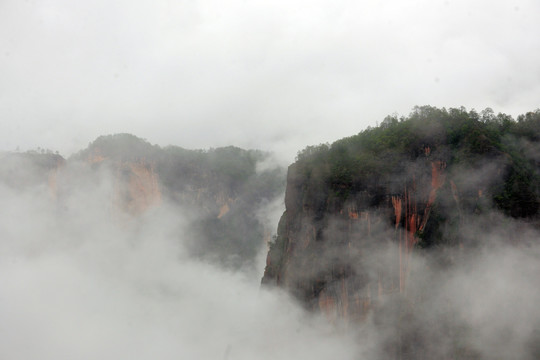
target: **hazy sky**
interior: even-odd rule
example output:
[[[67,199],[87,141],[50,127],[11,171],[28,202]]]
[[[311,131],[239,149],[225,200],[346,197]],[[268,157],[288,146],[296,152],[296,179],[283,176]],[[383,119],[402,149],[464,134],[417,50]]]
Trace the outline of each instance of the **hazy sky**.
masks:
[[[488,106],[514,116],[540,107],[540,3],[536,0],[488,0],[282,1],[210,0],[206,1],[126,0],[71,1],[67,0],[0,0],[0,149],[8,150],[46,147],[66,155],[82,148],[99,135],[127,131],[159,145],[174,144],[189,148],[229,145],[276,150],[286,159],[292,160],[297,151],[307,145],[328,142],[354,134],[395,112],[406,116],[414,105],[463,106],[480,110]]]

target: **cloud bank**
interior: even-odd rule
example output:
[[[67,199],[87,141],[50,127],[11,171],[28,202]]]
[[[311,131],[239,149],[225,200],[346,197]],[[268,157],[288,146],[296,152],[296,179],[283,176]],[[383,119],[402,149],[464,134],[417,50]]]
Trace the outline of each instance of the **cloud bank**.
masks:
[[[2,322],[0,353],[1,358],[48,359],[87,359],[94,358],[171,359],[176,358],[219,359],[279,359],[302,358],[325,359],[335,356],[353,360],[355,344],[352,337],[336,334],[324,319],[308,315],[286,295],[259,289],[260,274],[233,272],[191,257],[184,247],[185,239],[178,241],[176,234],[186,225],[181,209],[165,204],[148,212],[136,219],[121,215],[111,202],[114,189],[109,175],[104,172],[88,181],[82,176],[60,205],[45,186],[35,186],[16,192],[2,184],[0,191],[4,204],[1,210],[0,279],[0,318]]]

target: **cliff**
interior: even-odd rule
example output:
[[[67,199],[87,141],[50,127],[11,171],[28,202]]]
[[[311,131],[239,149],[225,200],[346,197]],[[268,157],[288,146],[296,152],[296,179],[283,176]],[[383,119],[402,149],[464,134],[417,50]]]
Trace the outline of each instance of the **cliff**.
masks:
[[[86,148],[66,160],[59,155],[33,152],[0,154],[0,182],[11,188],[23,191],[38,186],[40,191],[49,191],[61,211],[69,211],[64,201],[72,193],[91,190],[105,182],[107,202],[105,208],[110,209],[112,217],[123,219],[136,218],[151,209],[166,204],[176,209],[187,223],[176,236],[187,245],[193,255],[221,263],[234,268],[254,266],[257,253],[267,239],[269,230],[264,221],[257,216],[259,209],[283,192],[285,176],[284,169],[278,166],[262,171],[257,170],[257,164],[270,158],[271,154],[256,150],[245,150],[234,147],[229,147],[206,150],[189,150],[174,146],[162,148],[130,134],[118,134],[99,137]]]
[[[539,164],[535,149],[539,148],[540,111],[531,113],[515,122],[505,115],[479,114],[461,109],[440,109],[424,107],[416,109],[408,118],[388,118],[379,126],[333,144],[309,147],[299,154],[296,162],[289,167],[285,200],[286,209],[279,223],[277,235],[268,252],[267,263],[262,283],[285,288],[310,309],[323,312],[333,321],[357,322],[393,299],[403,299],[412,303],[413,289],[417,285],[410,261],[412,252],[437,253],[437,267],[452,266],[456,256],[479,244],[466,230],[481,219],[490,219],[501,213],[536,227],[540,200]]]
[[[264,171],[257,171],[257,164],[268,159],[271,154],[256,150],[245,150],[234,147],[228,147],[206,150],[190,150],[175,146],[162,148],[129,134],[118,134],[100,137],[69,160],[82,161],[95,168],[108,167],[112,169],[115,186],[114,202],[119,209],[133,215],[141,214],[148,209],[165,202],[190,214],[188,225],[178,237],[183,239],[193,255],[215,261],[231,267],[254,266],[257,253],[269,231],[257,214],[259,208],[283,192],[285,176],[283,169],[278,166]]]
[[[57,154],[33,151],[23,153],[10,153],[8,152],[0,154],[0,182],[13,189],[19,190],[23,190],[36,185],[48,185],[52,196],[56,196],[57,190],[57,178],[58,170],[65,165],[65,159],[61,156]]]

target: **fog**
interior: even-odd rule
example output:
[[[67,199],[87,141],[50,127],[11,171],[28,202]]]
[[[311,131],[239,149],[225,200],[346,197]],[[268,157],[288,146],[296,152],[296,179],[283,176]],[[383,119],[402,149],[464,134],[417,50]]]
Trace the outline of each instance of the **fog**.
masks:
[[[356,344],[349,349],[350,353],[360,352],[356,359],[376,360],[383,359],[537,359],[540,354],[540,311],[537,305],[540,300],[540,247],[537,241],[540,234],[529,225],[509,219],[497,213],[492,213],[464,225],[463,239],[469,245],[456,247],[451,246],[428,249],[415,248],[409,256],[404,256],[405,270],[404,291],[386,289],[392,275],[398,288],[399,250],[394,238],[394,229],[384,224],[387,220],[372,218],[372,236],[352,237],[350,246],[324,245],[317,253],[316,268],[292,267],[288,276],[290,283],[328,279],[328,273],[334,278],[323,286],[325,294],[336,297],[347,296],[348,300],[341,298],[340,306],[332,303],[330,309],[321,308],[332,324],[340,323],[338,319],[346,312],[345,333],[340,325],[336,333],[356,336]],[[330,220],[325,238],[330,242],[345,238],[342,221]],[[353,301],[355,295],[365,302],[366,294],[371,299],[367,316],[358,320],[358,312]],[[340,277],[338,269],[351,268],[348,276]],[[314,308],[319,312],[320,301],[316,298]],[[382,287],[377,288],[377,282],[384,278]]]
[[[161,146],[173,144],[188,148],[206,148],[230,145],[274,151],[275,157],[257,165],[257,172],[290,163],[304,146],[330,142],[375,125],[390,113],[406,114],[417,104],[444,107],[491,108],[514,116],[537,108],[540,96],[539,3],[533,0],[499,1],[310,1],[168,1],[126,0],[79,2],[60,0],[34,1],[2,0],[0,8],[0,151],[46,148],[68,157],[100,135],[128,132]],[[351,359],[374,360],[390,358],[410,340],[432,358],[538,359],[540,331],[540,250],[534,225],[512,220],[492,211],[461,228],[472,247],[470,255],[458,249],[412,254],[406,299],[387,298],[359,325],[335,320],[309,312],[285,292],[259,286],[267,249],[262,243],[254,267],[231,269],[189,251],[198,240],[188,226],[198,215],[169,200],[138,215],[124,213],[114,202],[116,183],[106,168],[95,173],[84,165],[71,164],[60,201],[26,164],[7,164],[25,183],[0,183],[0,358],[41,359],[171,359]],[[359,266],[369,275],[395,261],[396,245],[390,242],[394,228],[381,225],[378,244]],[[463,191],[475,191],[482,182],[497,181],[493,164],[486,162],[478,172],[465,169],[453,175]],[[255,215],[273,234],[284,207],[282,198],[261,203]],[[522,143],[531,159],[539,158],[537,145]]]
[[[1,210],[0,277],[0,319],[2,326],[0,345],[0,357],[26,359],[116,359],[120,358],[147,359],[191,358],[198,359],[283,359],[300,358],[327,359],[336,356],[346,359],[354,359],[356,346],[351,336],[336,333],[328,322],[316,316],[309,315],[284,294],[260,289],[260,273],[233,272],[191,257],[176,236],[184,225],[181,209],[164,204],[136,218],[120,213],[111,203],[113,188],[109,175],[105,172],[90,181],[81,177],[60,205],[45,185],[17,191],[2,185],[0,192],[3,203]]]
[[[60,170],[59,177],[64,179],[65,195],[59,199],[44,183],[1,184],[0,192],[3,203],[0,212],[0,317],[1,324],[0,357],[27,359],[112,359],[122,358],[145,359],[193,358],[200,359],[350,359],[373,360],[394,358],[399,352],[403,358],[517,359],[532,360],[539,355],[540,313],[536,304],[540,303],[540,248],[536,242],[540,234],[532,226],[490,211],[471,220],[465,219],[460,227],[467,251],[459,247],[413,252],[409,260],[406,293],[380,297],[364,320],[357,322],[308,311],[294,299],[278,289],[259,286],[267,247],[261,246],[257,270],[247,267],[234,270],[193,255],[185,244],[195,241],[185,229],[193,219],[192,211],[166,201],[137,215],[125,213],[114,201],[117,184],[109,167],[92,168],[75,162]],[[325,271],[325,262],[352,260],[357,272],[375,281],[381,270],[396,268],[397,244],[391,240],[395,230],[385,219],[373,219],[372,237],[360,239],[360,248],[351,249],[335,248],[319,253],[321,267],[316,271]],[[281,200],[261,204],[258,215],[262,222],[275,223],[282,206]],[[325,236],[339,239],[344,225],[333,219],[329,224]],[[492,168],[486,167],[469,173],[473,182],[483,172],[494,173]]]
[[[462,346],[462,351],[456,358],[506,359],[534,359],[539,357],[538,349],[540,324],[540,312],[535,304],[540,300],[539,281],[537,274],[540,270],[540,248],[537,242],[539,233],[522,224],[514,227],[510,221],[498,215],[493,215],[486,219],[477,221],[469,230],[474,242],[478,244],[478,248],[474,249],[467,248],[469,253],[465,254],[456,251],[445,260],[451,262],[451,267],[441,266],[441,254],[432,254],[433,258],[420,270],[415,263],[417,273],[411,273],[411,294],[416,293],[414,288],[418,283],[423,290],[416,289],[421,296],[418,306],[425,306],[419,312],[417,321],[422,325],[417,325],[423,334],[428,334],[426,342],[431,353],[442,355]],[[450,338],[459,339],[460,344],[450,343]]]

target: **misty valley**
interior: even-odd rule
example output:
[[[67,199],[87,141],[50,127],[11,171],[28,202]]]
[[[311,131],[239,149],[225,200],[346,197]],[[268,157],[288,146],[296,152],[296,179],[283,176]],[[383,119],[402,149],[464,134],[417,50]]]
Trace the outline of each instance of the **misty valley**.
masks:
[[[330,144],[313,145],[299,151],[294,163],[284,165],[270,152],[229,146],[194,151],[177,146],[160,147],[131,134],[103,135],[69,158],[45,149],[0,153],[0,194],[3,204],[0,217],[0,358],[41,359],[400,359],[540,359],[540,109],[516,117],[483,109],[415,107],[408,116],[388,116],[377,126]]]

